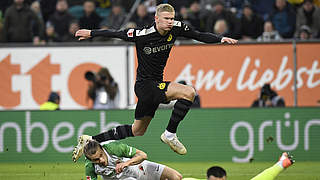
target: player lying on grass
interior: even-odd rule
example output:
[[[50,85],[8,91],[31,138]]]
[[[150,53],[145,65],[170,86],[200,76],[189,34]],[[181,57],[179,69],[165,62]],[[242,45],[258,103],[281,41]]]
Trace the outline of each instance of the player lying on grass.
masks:
[[[291,166],[294,162],[294,161],[290,155],[288,153],[284,152],[280,158],[278,162],[271,167],[265,170],[261,173],[251,179],[252,180],[273,180],[285,169]],[[221,167],[217,166],[213,166],[207,170],[207,180],[226,180],[227,178],[227,174],[225,170]],[[189,178],[185,178],[182,180],[199,180],[201,179]]]
[[[147,160],[147,154],[140,150],[122,143],[114,141],[107,144],[99,144],[96,140],[91,140],[84,146],[84,154],[86,157],[85,163],[86,175],[86,180],[97,180],[97,175],[101,175],[103,180],[115,179],[122,180],[182,180],[182,175],[175,170],[164,165],[152,162]]]

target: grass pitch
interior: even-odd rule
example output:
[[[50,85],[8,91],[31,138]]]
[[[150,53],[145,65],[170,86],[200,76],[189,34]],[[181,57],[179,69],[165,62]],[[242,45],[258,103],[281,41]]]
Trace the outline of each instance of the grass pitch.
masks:
[[[84,163],[33,163],[0,163],[0,179],[7,180],[74,180],[85,180],[84,169]],[[205,178],[206,170],[209,167],[213,165],[218,165],[223,167],[227,170],[228,180],[248,180],[265,169],[273,165],[273,162],[261,162],[245,163],[241,164],[228,162],[215,163],[203,162],[191,162],[189,163],[161,163],[171,167],[179,171],[184,177]],[[282,172],[276,179],[279,180],[320,180],[320,162],[296,162],[293,166]]]

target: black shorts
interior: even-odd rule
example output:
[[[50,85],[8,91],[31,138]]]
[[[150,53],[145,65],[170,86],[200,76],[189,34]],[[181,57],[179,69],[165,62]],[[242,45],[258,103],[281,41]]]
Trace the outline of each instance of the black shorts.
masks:
[[[166,103],[166,100],[167,101],[165,92],[166,92],[168,87],[170,83],[169,81],[161,82],[159,82],[151,80],[142,80],[144,81],[139,81],[135,83],[134,90],[138,100],[135,112],[135,119],[140,119],[146,116],[154,117],[155,112],[157,109],[160,103]]]

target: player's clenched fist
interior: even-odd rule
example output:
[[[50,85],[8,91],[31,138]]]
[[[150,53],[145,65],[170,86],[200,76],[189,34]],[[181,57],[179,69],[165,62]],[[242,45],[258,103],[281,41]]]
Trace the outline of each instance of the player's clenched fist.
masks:
[[[115,169],[117,174],[121,173],[122,171],[123,173],[124,168],[125,168],[129,165],[125,162],[120,163],[116,164],[116,169]]]
[[[83,40],[91,37],[90,34],[91,34],[91,30],[83,29],[79,30],[75,33],[76,38],[77,37],[79,37],[79,40]]]

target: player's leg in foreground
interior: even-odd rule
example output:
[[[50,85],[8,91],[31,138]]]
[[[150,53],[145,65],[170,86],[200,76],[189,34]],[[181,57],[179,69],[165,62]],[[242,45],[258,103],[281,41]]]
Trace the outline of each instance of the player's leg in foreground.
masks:
[[[108,131],[99,134],[95,136],[82,135],[79,138],[78,144],[74,149],[72,157],[73,161],[75,162],[81,157],[83,149],[85,145],[87,140],[93,139],[99,142],[99,143],[102,142],[110,140],[117,140],[124,139],[128,137],[138,136],[142,136],[146,132],[147,128],[151,121],[154,116],[156,109],[158,108],[159,102],[155,102],[151,100],[150,96],[143,96],[143,92],[139,91],[137,96],[140,97],[138,100],[135,112],[135,120],[133,124],[131,125],[121,125]],[[148,84],[149,89],[154,84]]]
[[[142,98],[138,100],[137,106],[135,112],[135,120],[133,125],[121,125],[106,132],[101,133],[95,136],[83,135],[79,137],[78,144],[74,149],[72,156],[73,161],[75,162],[81,157],[83,153],[83,149],[85,145],[88,140],[93,139],[99,142],[102,142],[110,140],[118,140],[123,139],[127,137],[140,136],[144,135],[150,122],[151,121],[158,106],[158,102],[150,102],[148,97],[143,98],[143,93],[136,92],[137,96]],[[189,110],[193,102],[195,94],[195,91],[192,87],[183,85],[178,83],[170,83],[165,94],[168,101],[178,99],[175,105],[168,125],[165,132],[161,136],[161,141],[169,145],[171,149],[172,149],[179,154],[186,154],[187,151],[183,144],[179,141],[176,135],[176,131],[179,123],[185,116]]]
[[[161,141],[169,145],[172,150],[179,154],[183,155],[187,153],[187,151],[183,144],[179,141],[176,135],[177,128],[179,124],[184,118],[188,112],[193,102],[196,93],[193,87],[180,84],[179,83],[171,82],[168,87],[168,89],[166,93],[167,100],[173,100],[177,99],[177,102],[175,103],[173,111],[166,129],[164,133],[160,136]]]
[[[93,139],[99,142],[99,143],[110,140],[118,140],[126,138],[126,137],[141,136],[145,133],[149,124],[152,119],[152,117],[150,117],[146,116],[140,120],[135,120],[133,124],[131,125],[121,125],[108,131],[104,132],[94,136],[85,135],[81,135],[78,140],[78,144],[77,145],[74,149],[72,155],[72,159],[75,163],[82,155],[84,146],[86,145],[88,141]]]
[[[169,167],[165,166],[165,167],[161,175],[160,180],[180,180],[182,179],[182,175],[177,171]]]
[[[157,180],[180,180],[182,179],[182,175],[177,171],[169,167],[165,166],[165,165],[150,161],[143,161],[139,167],[139,171],[136,173],[139,174],[137,179]]]
[[[90,140],[92,140],[92,136],[87,135],[83,135],[79,137],[77,146],[74,149],[72,155],[72,160],[75,162],[82,156],[84,147],[89,141]]]
[[[275,179],[275,177],[279,175],[283,170],[291,166],[294,162],[293,158],[286,152],[284,152],[277,163],[271,167],[265,170],[264,171],[253,178],[250,180],[271,180]]]

